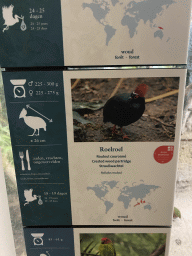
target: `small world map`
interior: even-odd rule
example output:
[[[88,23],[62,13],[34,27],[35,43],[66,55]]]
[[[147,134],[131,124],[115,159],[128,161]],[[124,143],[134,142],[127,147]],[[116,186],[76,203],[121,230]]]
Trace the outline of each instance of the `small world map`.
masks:
[[[149,27],[152,31],[154,38],[159,37],[157,38],[163,39],[164,35],[163,31],[164,29],[160,24],[156,24],[155,20],[157,17],[162,15],[167,9],[171,5],[177,3],[173,0],[142,0],[134,1],[128,0],[124,1],[120,0],[92,0],[92,3],[85,2],[81,5],[83,9],[89,8],[91,10],[92,14],[95,19],[103,28],[106,34],[106,46],[108,46],[110,41],[116,34],[118,27],[122,26],[126,28],[125,33],[129,34],[130,39],[134,37],[138,32],[137,30],[140,22],[142,22]],[[166,39],[167,43],[170,39],[169,37]],[[119,19],[115,16],[120,16],[120,19]],[[111,22],[114,20],[116,22]]]
[[[139,181],[141,182],[140,184],[134,183],[130,186],[127,182],[119,183],[121,182],[113,180],[111,181],[104,181],[100,183],[102,184],[96,184],[95,186],[91,187],[87,187],[88,192],[90,190],[94,192],[95,196],[103,202],[105,206],[106,211],[104,212],[107,214],[109,210],[115,205],[114,197],[116,201],[116,197],[110,196],[109,195],[117,194],[118,194],[117,201],[122,202],[125,210],[132,206],[131,205],[132,201],[133,200],[137,202],[131,207],[141,206],[146,210],[151,210],[152,206],[150,202],[146,201],[146,196],[150,196],[152,192],[153,192],[161,187],[154,185],[149,185],[145,184],[143,180]]]

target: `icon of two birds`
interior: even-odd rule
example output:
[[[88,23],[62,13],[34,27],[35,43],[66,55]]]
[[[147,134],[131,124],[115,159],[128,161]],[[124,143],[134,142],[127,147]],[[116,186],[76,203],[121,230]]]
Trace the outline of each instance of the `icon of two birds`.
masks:
[[[112,241],[108,238],[104,237],[106,238],[102,238],[101,241],[101,243],[99,247],[99,255],[102,256],[116,256],[116,252]]]

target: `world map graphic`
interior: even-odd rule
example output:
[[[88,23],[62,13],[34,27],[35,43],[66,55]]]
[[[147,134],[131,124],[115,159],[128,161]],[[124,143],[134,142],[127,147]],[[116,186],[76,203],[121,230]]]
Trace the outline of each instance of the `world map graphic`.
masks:
[[[119,25],[127,28],[128,32],[125,29],[125,33],[128,33],[130,38],[132,38],[138,33],[137,29],[141,21],[146,25],[148,25],[154,35],[155,39],[157,37],[163,39],[164,35],[163,30],[164,28],[160,24],[156,24],[155,21],[157,17],[162,15],[167,9],[171,5],[177,3],[173,0],[142,0],[134,1],[126,0],[128,1],[114,0],[94,0],[90,3],[83,2],[82,6],[83,9],[89,8],[92,12],[93,17],[102,25],[106,34],[106,45],[108,46],[110,41],[116,34]],[[167,42],[171,39],[169,37],[165,39]],[[116,25],[111,21],[115,19]],[[120,20],[115,17],[120,15]]]
[[[116,195],[118,192],[118,196],[117,200],[123,203],[124,209],[128,209],[131,205],[133,199],[134,200],[135,199],[137,203],[133,207],[139,206],[143,206],[144,210],[151,210],[152,206],[150,202],[146,201],[146,196],[150,196],[152,192],[153,192],[161,187],[154,185],[146,185],[142,179],[140,184],[134,183],[130,187],[127,182],[124,182],[120,184],[118,181],[113,180],[111,181],[104,181],[100,183],[102,184],[96,184],[95,186],[91,187],[87,187],[88,191],[92,190],[95,194],[96,197],[100,199],[104,203],[106,211],[105,210],[106,215],[110,209],[114,206],[115,202],[115,201],[110,199],[113,197],[107,195],[111,194],[115,194],[113,192],[114,189]]]

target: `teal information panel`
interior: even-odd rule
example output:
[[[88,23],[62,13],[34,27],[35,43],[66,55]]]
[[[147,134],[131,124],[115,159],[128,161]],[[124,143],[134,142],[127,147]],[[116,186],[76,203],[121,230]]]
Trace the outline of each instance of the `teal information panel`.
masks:
[[[3,76],[9,122],[17,181],[22,217],[24,226],[45,225],[71,225],[71,213],[68,166],[68,152],[67,147],[66,124],[64,97],[63,76],[63,72],[52,72],[4,72]]]
[[[3,67],[23,67],[46,66],[64,66],[63,53],[62,25],[61,20],[61,5],[60,0],[14,0],[10,1],[2,0],[0,2],[0,65]]]

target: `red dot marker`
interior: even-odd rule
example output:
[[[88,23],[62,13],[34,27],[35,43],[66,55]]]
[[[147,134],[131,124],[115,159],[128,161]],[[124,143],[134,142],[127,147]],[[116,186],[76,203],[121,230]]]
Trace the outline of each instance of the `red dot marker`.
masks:
[[[174,150],[174,146],[161,146],[157,148],[154,153],[154,158],[157,162],[161,164],[165,164],[171,161],[173,157]]]

